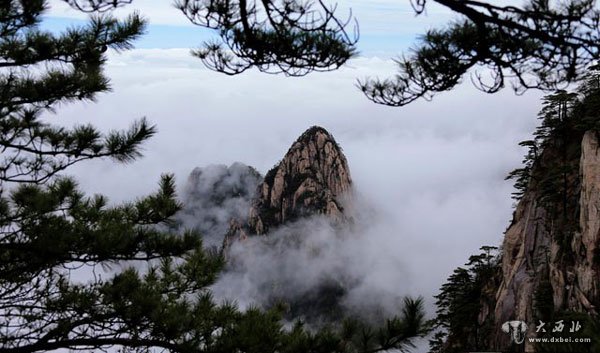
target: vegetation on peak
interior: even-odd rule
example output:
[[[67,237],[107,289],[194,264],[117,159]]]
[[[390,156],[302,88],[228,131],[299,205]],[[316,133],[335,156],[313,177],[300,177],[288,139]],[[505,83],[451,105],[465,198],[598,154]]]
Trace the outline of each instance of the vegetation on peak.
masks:
[[[572,239],[579,226],[579,204],[581,144],[583,136],[587,131],[600,131],[600,66],[593,66],[582,83],[574,92],[560,90],[543,98],[541,111],[538,116],[542,122],[533,135],[533,139],[523,141],[518,144],[527,148],[522,167],[513,170],[506,179],[515,179],[515,191],[512,197],[518,201],[527,198],[538,203],[545,211],[553,241],[560,246],[555,260],[562,266],[572,266],[575,254],[571,248]],[[494,323],[494,308],[497,299],[495,290],[499,288],[502,277],[500,256],[493,247],[484,247],[481,254],[471,257],[465,267],[457,267],[440,290],[440,294],[436,296],[438,309],[432,325],[439,330],[430,342],[432,353],[450,353],[494,349],[491,339],[491,327]],[[593,318],[581,313],[566,312],[554,307],[553,298],[554,294],[547,267],[540,266],[533,295],[534,319],[545,320],[567,317],[579,317],[592,327],[597,327]],[[563,345],[554,345],[567,352],[592,352],[588,346],[570,347]],[[540,346],[539,351],[553,351],[551,346]],[[486,312],[487,319],[481,321],[479,314]],[[549,252],[541,248],[543,254]]]
[[[491,296],[487,291],[490,282],[494,283],[499,281],[499,275],[501,271],[501,259],[497,247],[489,246],[482,246],[479,254],[470,256],[465,266],[456,268],[441,288],[439,294],[435,296],[437,309],[435,318],[429,322],[435,333],[430,341],[430,353],[457,353],[467,351],[477,351],[485,349],[491,336],[491,325],[481,325],[478,317],[481,310],[486,303],[486,298]]]
[[[313,125],[304,132],[301,135],[297,140],[298,142],[303,141],[305,141],[313,137],[319,133],[322,133],[330,137],[331,137],[331,135],[326,129],[322,127],[317,125]]]
[[[548,207],[555,206],[557,197],[565,202],[565,195],[569,186],[569,175],[574,174],[578,169],[581,138],[586,131],[600,129],[600,117],[598,113],[600,106],[600,66],[593,66],[582,83],[574,93],[560,90],[543,98],[542,108],[538,115],[541,122],[540,126],[535,130],[533,139],[522,141],[519,145],[528,148],[523,160],[523,166],[510,172],[506,178],[515,180],[513,198],[518,201],[523,197],[526,191],[534,187],[541,190],[542,200]]]

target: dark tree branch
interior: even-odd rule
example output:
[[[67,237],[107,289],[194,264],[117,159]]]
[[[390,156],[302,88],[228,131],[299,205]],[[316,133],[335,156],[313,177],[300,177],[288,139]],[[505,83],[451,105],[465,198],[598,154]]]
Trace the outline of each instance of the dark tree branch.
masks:
[[[387,80],[369,79],[359,81],[358,86],[370,100],[384,105],[403,106],[419,98],[430,99],[437,93],[451,89],[469,72],[476,87],[487,93],[495,93],[505,86],[508,80],[517,94],[533,88],[551,91],[578,80],[599,57],[600,49],[600,16],[594,1],[588,0],[581,1],[575,0],[551,8],[543,2],[533,2],[521,8],[513,6],[499,6],[479,1],[433,0],[464,16],[465,20],[453,24],[446,29],[429,31],[421,40],[418,46],[413,49],[411,55],[398,61],[399,73],[396,78]],[[492,84],[486,83],[480,73],[472,70],[478,68],[491,72]],[[412,4],[417,13],[424,12],[426,2],[419,0]]]
[[[133,0],[61,0],[67,3],[72,7],[80,11],[90,13],[100,12],[104,12],[112,10],[118,7],[133,3]]]
[[[252,67],[267,73],[282,73],[292,76],[302,76],[314,71],[328,71],[338,69],[350,58],[355,55],[355,45],[358,40],[357,25],[351,14],[345,22],[335,16],[336,7],[327,5],[321,1],[306,1],[302,2],[286,0],[279,1],[261,0],[179,0],[175,4],[193,24],[216,30],[221,38],[221,43],[214,42],[205,44],[203,48],[192,52],[198,57],[211,69],[230,75],[238,74]],[[348,34],[347,27],[354,22],[355,35]]]

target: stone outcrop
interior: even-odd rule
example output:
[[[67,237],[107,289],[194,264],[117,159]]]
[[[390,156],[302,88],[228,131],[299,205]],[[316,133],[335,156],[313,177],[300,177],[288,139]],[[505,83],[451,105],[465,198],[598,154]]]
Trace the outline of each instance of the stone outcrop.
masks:
[[[502,248],[501,282],[492,297],[492,305],[484,305],[479,317],[480,325],[491,321],[496,329],[509,320],[522,320],[529,324],[528,337],[535,337],[537,320],[542,313],[537,312],[540,303],[536,302],[536,293],[544,286],[551,287],[553,312],[566,311],[582,312],[593,314],[597,313],[600,302],[599,288],[600,276],[599,236],[600,232],[600,156],[598,132],[588,131],[581,135],[571,137],[569,155],[561,155],[552,147],[548,147],[542,154],[530,186],[518,204],[511,224],[506,232]],[[564,187],[559,206],[552,208],[544,200],[544,189],[537,181],[536,174],[549,173],[544,165],[562,158],[571,168],[562,177]],[[510,337],[498,329],[491,341],[490,349],[505,350],[510,344]],[[527,342],[521,349],[527,352],[534,351],[535,347]]]
[[[223,242],[223,253],[227,261],[227,267],[234,272],[248,270],[245,266],[247,259],[261,254],[272,260],[272,266],[282,265],[281,275],[265,274],[268,284],[261,289],[261,302],[266,307],[285,305],[285,319],[292,321],[300,319],[314,327],[339,322],[348,309],[343,307],[343,300],[349,287],[356,285],[354,278],[348,274],[340,275],[320,274],[319,279],[302,280],[285,270],[287,262],[278,259],[286,256],[286,249],[290,249],[290,254],[300,251],[319,261],[318,249],[309,243],[303,244],[302,240],[312,232],[312,227],[326,226],[336,232],[352,224],[350,214],[352,191],[352,182],[346,158],[331,134],[322,128],[314,126],[308,129],[293,143],[281,161],[270,170],[257,187],[246,218],[232,220]],[[260,252],[246,251],[246,244],[250,247],[257,246]],[[244,240],[261,236],[256,243]],[[318,219],[304,219],[313,216],[323,216]],[[283,229],[278,227],[286,224],[291,227]],[[232,249],[234,242],[241,247]],[[296,224],[289,224],[295,221],[301,221]]]
[[[306,215],[319,214],[324,214],[337,221],[344,220],[343,207],[340,199],[350,191],[352,184],[346,159],[333,137],[325,129],[318,127],[312,127],[302,134],[292,146],[284,157],[273,169],[268,172],[259,188],[258,198],[251,208],[249,218],[249,225],[255,234],[264,234],[271,228]]]
[[[337,143],[331,134],[321,127],[314,126],[305,131],[292,145],[282,160],[267,173],[264,179],[257,189],[256,198],[253,200],[246,223],[239,220],[233,221],[225,239],[224,245],[228,245],[233,239],[245,237],[249,235],[262,235],[286,222],[293,221],[303,217],[320,214],[327,216],[335,223],[344,222],[348,220],[344,207],[345,201],[351,194],[352,183],[346,159]]]
[[[581,176],[582,180],[580,196],[580,232],[575,234],[571,247],[579,255],[574,269],[578,299],[575,304],[579,303],[582,307],[591,311],[597,312],[598,308],[592,305],[589,300],[599,298],[600,272],[600,195],[600,154],[598,133],[589,131],[585,134],[582,142],[581,167]]]

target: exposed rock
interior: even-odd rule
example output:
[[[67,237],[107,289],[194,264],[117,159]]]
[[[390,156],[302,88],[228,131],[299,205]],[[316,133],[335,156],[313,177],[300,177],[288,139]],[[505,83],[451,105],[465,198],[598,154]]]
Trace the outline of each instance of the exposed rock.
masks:
[[[536,292],[543,281],[549,281],[552,291],[554,311],[571,311],[595,314],[600,303],[599,288],[600,277],[598,253],[600,225],[600,157],[598,133],[589,130],[585,134],[571,137],[569,155],[560,155],[553,145],[545,149],[535,172],[538,176],[549,171],[544,168],[550,162],[562,158],[572,171],[564,175],[565,192],[560,203],[564,205],[553,208],[544,203],[543,189],[536,181],[535,174],[528,190],[518,204],[511,224],[505,234],[502,250],[502,281],[495,294],[495,306],[493,310],[486,306],[480,313],[480,323],[491,320],[497,329],[507,320],[522,320],[529,324],[528,337],[536,337],[536,327],[540,313],[536,313]],[[510,337],[498,329],[491,341],[490,349],[503,350],[510,346]],[[534,346],[526,341],[524,348],[525,352],[534,351]]]
[[[304,132],[292,146],[284,157],[273,169],[268,172],[259,188],[259,198],[254,202],[249,215],[249,225],[253,234],[265,234],[268,230],[281,224],[305,216],[315,214],[324,214],[339,223],[345,219],[342,203],[342,198],[350,192],[352,184],[346,159],[336,141],[324,128],[314,126]]]
[[[292,145],[282,160],[268,172],[263,181],[257,188],[257,194],[251,205],[246,224],[239,220],[234,220],[231,224],[224,241],[224,246],[228,246],[233,241],[237,239],[243,239],[249,235],[262,235],[282,224],[304,217],[320,214],[327,216],[335,223],[343,223],[347,221],[348,217],[344,209],[344,201],[351,195],[352,183],[346,159],[333,137],[323,128],[315,126],[305,131]]]
[[[574,236],[571,247],[579,256],[574,269],[577,280],[577,286],[581,293],[580,303],[588,310],[598,310],[582,298],[599,298],[599,277],[598,264],[600,223],[600,153],[597,133],[589,131],[583,137],[580,170],[582,180],[580,202],[580,225],[581,233]]]
[[[238,219],[231,219],[229,225],[227,232],[225,235],[222,246],[224,249],[229,247],[232,242],[239,240],[243,240],[247,239],[248,235],[244,227]]]
[[[503,243],[502,280],[500,286],[496,293],[496,303],[494,311],[495,327],[499,327],[505,322],[511,320],[521,320],[527,323],[533,323],[533,301],[534,291],[538,284],[537,274],[548,271],[545,255],[551,253],[552,234],[545,224],[546,216],[546,210],[537,204],[536,193],[525,195],[517,207],[512,225],[507,229]],[[505,347],[510,344],[510,337],[500,331],[496,331],[496,344]],[[535,331],[534,325],[529,325],[531,330]],[[551,277],[556,276],[555,272]]]
[[[246,270],[245,261],[252,261],[259,257],[271,258],[269,265],[282,265],[281,276],[271,274],[268,281],[262,283],[263,279],[255,280],[264,286],[261,290],[261,305],[268,307],[275,305],[285,307],[285,317],[290,320],[300,319],[314,327],[340,321],[344,314],[342,300],[351,286],[357,284],[352,276],[330,276],[325,273],[307,282],[287,273],[286,264],[281,258],[294,257],[301,253],[311,258],[318,258],[319,249],[307,241],[308,232],[325,228],[332,231],[331,236],[338,236],[334,233],[350,223],[348,204],[351,200],[352,183],[346,159],[333,137],[322,127],[311,127],[294,142],[282,160],[269,171],[258,187],[246,218],[233,219],[223,241],[223,246],[228,268],[233,272]],[[260,235],[270,235],[254,242],[243,242],[246,238]],[[318,215],[325,216],[315,219],[305,218]],[[231,247],[239,240],[241,247]],[[289,227],[276,229],[287,222]]]

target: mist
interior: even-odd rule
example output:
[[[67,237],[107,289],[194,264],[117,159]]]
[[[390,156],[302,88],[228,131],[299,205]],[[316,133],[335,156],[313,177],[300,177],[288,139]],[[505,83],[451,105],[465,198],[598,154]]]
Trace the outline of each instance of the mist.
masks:
[[[250,167],[238,162],[230,166],[222,165],[210,165],[202,168],[198,167],[191,172],[181,193],[182,197],[183,208],[175,217],[176,221],[185,228],[194,230],[202,234],[204,246],[212,248],[221,246],[231,220],[246,218],[251,201],[262,178],[258,172]]]
[[[395,232],[396,225],[357,191],[344,198],[344,212],[351,221],[346,224],[333,224],[327,217],[316,215],[279,226],[263,236],[252,236],[244,240],[235,241],[226,251],[228,264],[216,283],[211,288],[216,299],[222,301],[234,301],[243,309],[253,306],[268,307],[278,301],[293,302],[302,301],[306,303],[293,319],[316,320],[326,320],[328,315],[320,315],[319,310],[331,310],[330,306],[338,306],[342,316],[358,316],[364,319],[374,319],[399,314],[403,296],[418,294],[410,290],[410,274],[419,270],[398,256],[398,251],[403,245],[404,239]],[[184,208],[177,217],[184,228],[192,228],[201,231],[206,246],[219,246],[222,242],[230,220],[244,222],[247,218],[252,197],[257,196],[257,187],[260,176],[252,172],[252,168],[237,162],[228,167],[221,165],[213,165],[193,170],[183,190]]]
[[[107,160],[96,160],[73,166],[65,173],[74,176],[87,194],[104,194],[115,204],[155,192],[161,173],[175,173],[179,197],[186,207],[175,218],[182,226],[200,231],[206,247],[220,247],[230,219],[244,219],[260,179],[305,129],[316,124],[328,129],[343,148],[354,182],[354,225],[338,229],[319,216],[284,225],[267,236],[236,243],[229,249],[230,264],[211,288],[219,300],[235,300],[241,307],[270,305],[275,297],[292,298],[310,293],[312,289],[336,281],[347,289],[339,298],[343,309],[366,316],[378,311],[395,314],[402,296],[424,296],[429,318],[435,310],[433,297],[455,267],[460,266],[483,245],[499,245],[512,214],[512,184],[503,179],[509,171],[519,166],[524,152],[517,143],[530,137],[535,126],[541,93],[533,90],[519,97],[506,89],[492,96],[475,90],[468,81],[434,97],[433,102],[418,101],[399,109],[372,104],[355,88],[356,78],[392,77],[397,70],[392,58],[413,43],[415,35],[447,21],[450,14],[430,6],[428,16],[415,17],[409,4],[390,0],[368,2],[348,1],[361,17],[361,32],[368,41],[361,45],[361,54],[337,71],[294,78],[262,74],[253,69],[233,78],[210,71],[188,52],[206,36],[190,29],[183,41],[168,35],[165,42],[141,42],[143,48],[119,53],[109,51],[106,72],[111,79],[112,93],[99,95],[94,102],[63,106],[43,119],[63,126],[90,123],[104,131],[126,128],[134,119],[144,117],[157,126],[158,134],[144,145],[144,157],[126,166]],[[176,10],[158,0],[134,2],[154,24],[190,26]],[[51,16],[85,18],[63,3],[58,1]],[[255,167],[257,174],[249,173],[249,166]]]
[[[477,185],[473,190],[461,189],[460,180],[478,179],[469,168],[474,159],[486,158],[485,148],[481,148],[462,162],[464,171],[445,183],[438,173],[430,173],[431,166],[423,165],[425,171],[403,189],[385,182],[377,186],[363,182],[360,174],[352,192],[344,198],[344,212],[351,222],[335,226],[324,216],[313,216],[279,226],[263,236],[254,236],[235,242],[226,250],[228,265],[211,289],[218,301],[233,301],[243,309],[253,306],[270,307],[279,301],[304,304],[291,309],[288,318],[316,322],[343,316],[358,316],[364,319],[377,320],[391,317],[400,313],[403,298],[424,296],[427,313],[432,316],[435,310],[433,296],[453,268],[445,266],[444,257],[453,255],[444,251],[478,236],[492,234],[491,227],[481,224],[481,229],[460,229],[465,214],[476,214],[490,218],[485,212],[493,213],[494,206],[483,202],[488,195],[479,193],[492,185]],[[221,246],[231,220],[244,224],[247,218],[252,199],[258,196],[257,188],[262,178],[256,169],[236,161],[231,166],[213,165],[194,169],[182,189],[183,210],[177,217],[183,227],[199,230],[207,247]],[[470,250],[475,254],[482,245],[498,245],[502,237],[499,231],[494,237],[497,241],[482,241],[472,245]],[[394,205],[382,202],[380,191],[397,198]],[[452,157],[451,146],[442,146],[447,156]],[[339,312],[320,315],[320,310],[331,311],[333,306]],[[506,213],[511,211],[509,202],[498,199],[506,204]],[[416,168],[405,175],[415,178]],[[454,140],[455,152],[463,152]],[[417,167],[418,155],[411,165]],[[450,166],[442,164],[436,167],[443,169]],[[464,140],[465,148],[473,142]],[[415,212],[424,212],[415,218]]]
[[[363,268],[376,268],[351,293],[367,293],[370,284],[380,296],[422,295],[425,299],[427,312],[434,313],[433,297],[453,269],[464,264],[483,245],[499,245],[512,214],[512,182],[503,180],[509,171],[519,166],[525,152],[517,143],[530,137],[535,125],[541,92],[530,92],[523,96],[516,96],[508,90],[490,96],[474,89],[468,82],[434,98],[433,102],[416,102],[404,108],[384,107],[368,102],[353,85],[356,78],[393,72],[393,63],[379,58],[360,58],[336,72],[295,79],[250,72],[232,79],[206,70],[184,50],[136,50],[111,58],[108,69],[116,93],[100,96],[96,104],[64,106],[57,116],[48,115],[48,120],[58,119],[61,124],[91,123],[103,130],[126,128],[133,118],[144,116],[157,125],[159,133],[145,145],[144,157],[129,165],[118,165],[110,161],[90,161],[68,169],[86,192],[106,194],[114,204],[154,192],[161,173],[175,173],[180,198],[185,201],[188,176],[197,167],[238,162],[253,166],[262,176],[278,161],[296,138],[311,125],[323,126],[335,137],[347,158],[355,189],[375,214],[365,234],[376,233],[374,242],[364,242],[374,252],[381,251],[381,262]],[[246,305],[255,300],[239,288],[226,290],[224,275],[214,288]],[[208,242],[221,246],[222,236],[218,235]],[[214,211],[223,214],[226,220],[230,210]]]

